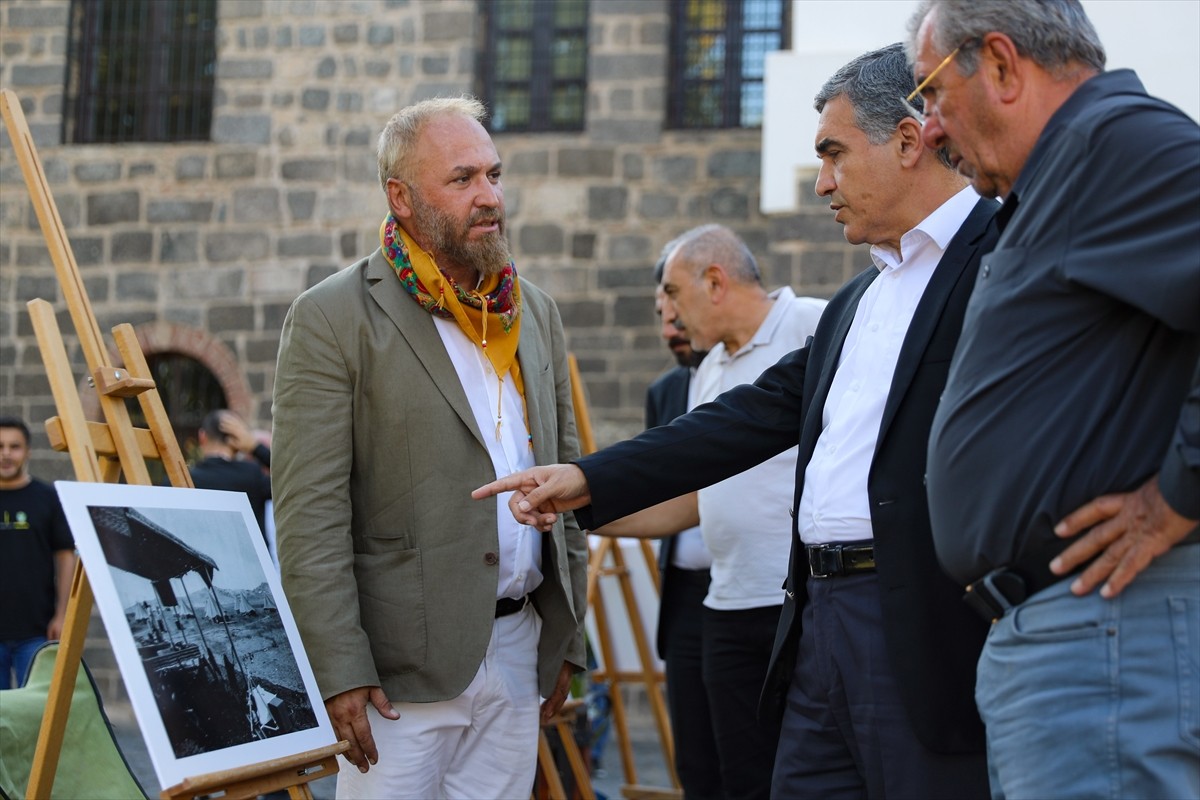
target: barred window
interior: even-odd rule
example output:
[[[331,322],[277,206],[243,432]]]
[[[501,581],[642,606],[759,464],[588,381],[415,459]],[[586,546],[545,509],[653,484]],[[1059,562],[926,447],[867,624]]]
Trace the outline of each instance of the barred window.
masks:
[[[476,91],[490,110],[489,127],[494,132],[574,131],[584,129],[587,80],[587,0],[481,0],[478,5],[483,23]]]
[[[71,0],[68,55],[63,122],[63,142],[94,143],[204,141],[210,139],[216,66],[216,0]]]
[[[791,0],[676,0],[672,4],[671,62],[668,107],[668,125],[677,128],[761,127],[764,101],[763,76],[766,53],[789,47]]]

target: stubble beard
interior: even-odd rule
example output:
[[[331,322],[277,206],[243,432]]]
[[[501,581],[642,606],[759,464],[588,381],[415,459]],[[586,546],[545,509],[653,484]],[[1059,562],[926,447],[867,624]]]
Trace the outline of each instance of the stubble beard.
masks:
[[[510,262],[511,256],[506,236],[506,227],[503,212],[499,209],[479,209],[473,212],[465,226],[460,226],[457,220],[424,201],[415,191],[411,199],[415,226],[429,239],[436,254],[457,266],[475,269],[482,275],[493,275],[501,273]],[[480,223],[498,222],[498,229],[474,241],[470,239],[471,226]]]

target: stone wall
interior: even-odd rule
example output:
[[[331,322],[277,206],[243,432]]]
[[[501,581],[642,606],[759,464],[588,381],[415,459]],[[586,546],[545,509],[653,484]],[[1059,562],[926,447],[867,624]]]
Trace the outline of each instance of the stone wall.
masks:
[[[253,426],[268,428],[279,326],[297,293],[373,249],[386,206],[376,176],[373,141],[388,116],[406,103],[436,95],[473,90],[477,7],[471,0],[219,0],[217,94],[212,142],[154,145],[65,145],[60,143],[69,0],[6,0],[0,4],[0,85],[18,94],[101,329],[132,322],[149,349],[183,349],[209,364]],[[693,225],[718,221],[738,230],[758,257],[770,289],[788,283],[801,294],[827,296],[868,260],[848,247],[807,177],[800,212],[775,218],[759,213],[760,131],[750,130],[684,131],[664,129],[670,0],[591,0],[587,130],[569,134],[504,134],[494,137],[503,159],[513,252],[522,275],[546,288],[559,302],[572,351],[578,356],[597,440],[601,446],[640,430],[645,386],[670,363],[653,314],[651,267],[664,243]],[[39,422],[56,413],[25,304],[40,296],[63,308],[54,272],[5,132],[0,135],[0,409],[27,417],[37,430],[34,472],[46,478],[72,477],[68,458],[48,452]],[[62,312],[60,322],[83,388],[83,363],[68,319]]]

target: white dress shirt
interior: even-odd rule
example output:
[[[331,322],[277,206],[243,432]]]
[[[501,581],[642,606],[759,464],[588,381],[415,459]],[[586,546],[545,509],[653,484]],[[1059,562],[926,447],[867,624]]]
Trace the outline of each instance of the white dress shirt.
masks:
[[[781,587],[787,573],[792,531],[791,506],[794,498],[797,450],[796,446],[739,474],[698,491],[702,536],[713,558],[710,587],[704,605],[717,610],[738,610],[783,604]],[[813,298],[797,298],[789,287],[772,292],[775,303],[752,339],[731,355],[721,343],[712,349],[702,362],[689,390],[689,408],[716,398],[721,393],[740,384],[749,383],[791,351],[802,347],[815,329],[826,301]]]
[[[900,239],[900,256],[873,245],[869,253],[880,273],[862,295],[841,353],[822,414],[822,431],[806,469],[799,511],[799,532],[805,545],[873,539],[867,484],[885,406],[900,352],[917,306],[945,250],[980,197],[968,187],[956,194]]]
[[[456,320],[433,316],[434,322],[469,402],[498,478],[535,466],[532,450],[529,446],[522,399],[509,375],[500,383],[492,366],[481,349],[461,329]],[[517,523],[508,509],[508,501],[513,493],[507,492],[496,496],[499,543],[499,566],[497,598],[520,598],[540,585],[543,577],[541,570],[541,536],[535,528]],[[502,423],[497,441],[497,394],[502,395]],[[467,497],[462,502],[473,502]]]

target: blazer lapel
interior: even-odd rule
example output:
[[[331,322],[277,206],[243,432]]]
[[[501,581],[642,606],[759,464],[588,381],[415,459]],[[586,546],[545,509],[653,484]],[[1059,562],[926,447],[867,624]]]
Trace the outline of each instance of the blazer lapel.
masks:
[[[885,406],[877,441],[882,442],[900,404],[910,386],[943,313],[951,294],[968,265],[974,260],[991,217],[999,207],[995,201],[980,199],[951,241],[938,264],[918,305],[902,346]]]
[[[550,421],[557,419],[557,411],[554,399],[552,381],[547,396],[547,384],[542,373],[549,362],[547,344],[543,339],[541,329],[531,313],[530,304],[526,304],[522,311],[520,338],[517,354],[525,390],[525,404],[533,442],[534,459],[538,465],[558,463],[557,442]]]
[[[449,357],[429,313],[408,296],[380,250],[376,250],[370,257],[367,270],[371,296],[383,313],[389,317],[423,365],[433,383],[479,442],[483,444],[482,436],[454,366]]]

